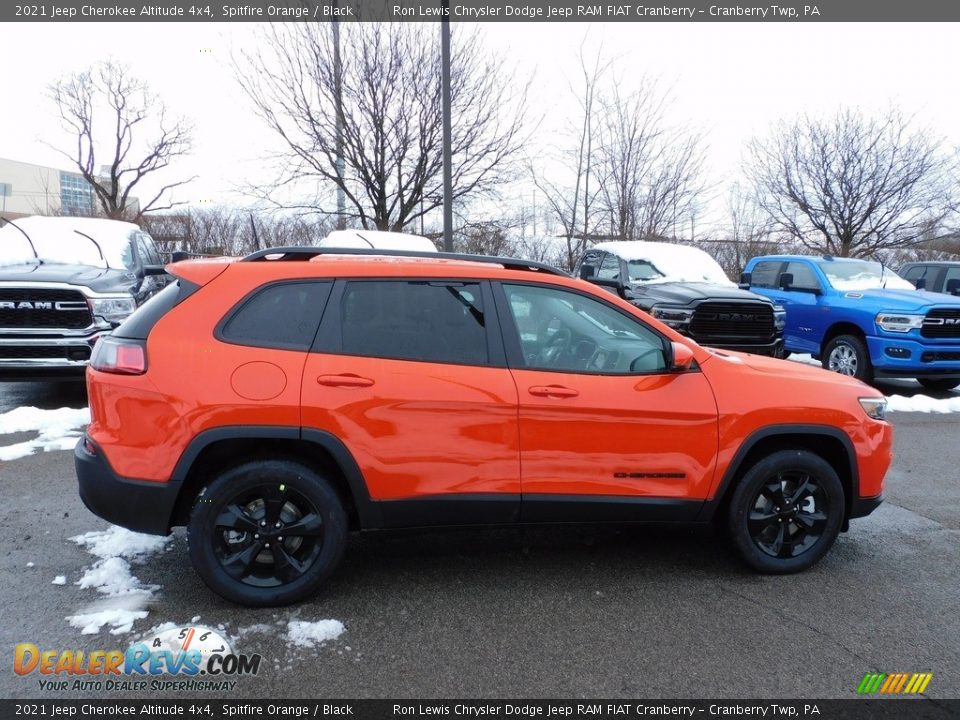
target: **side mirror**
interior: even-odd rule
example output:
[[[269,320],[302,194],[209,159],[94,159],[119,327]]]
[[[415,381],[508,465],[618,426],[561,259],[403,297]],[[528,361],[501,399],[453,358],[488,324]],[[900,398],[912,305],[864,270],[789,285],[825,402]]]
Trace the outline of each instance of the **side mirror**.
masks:
[[[175,263],[183,261],[189,259],[189,252],[178,250],[171,253],[171,262]]]
[[[687,345],[676,342],[672,342],[672,361],[670,370],[674,372],[681,372],[689,370],[694,360],[694,353]]]
[[[588,281],[598,286],[607,288],[615,293],[621,298],[626,299],[627,290],[627,286],[622,280],[591,277]]]
[[[151,276],[157,276],[166,274],[166,271],[164,265],[144,265],[142,269],[142,274],[144,277]]]
[[[740,289],[748,290],[752,283],[752,273],[748,272],[742,272],[740,276],[739,285]]]
[[[957,296],[960,296],[960,278],[954,278],[947,281],[945,289],[946,293]]]
[[[584,280],[590,281],[594,277],[596,273],[596,269],[594,266],[585,264],[580,267],[579,273],[579,277]]]
[[[912,282],[917,290],[922,290],[926,288],[927,282],[926,278],[921,277]]]
[[[779,288],[783,290],[789,290],[794,281],[794,277],[792,273],[781,273],[779,277]]]

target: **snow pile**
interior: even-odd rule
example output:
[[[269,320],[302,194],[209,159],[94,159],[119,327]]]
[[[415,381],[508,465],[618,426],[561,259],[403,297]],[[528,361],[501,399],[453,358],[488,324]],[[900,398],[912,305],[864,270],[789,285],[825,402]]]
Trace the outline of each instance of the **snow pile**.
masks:
[[[66,577],[62,575],[57,575],[53,580],[51,584],[56,585],[66,585]]]
[[[937,399],[924,395],[917,395],[910,397],[894,395],[888,398],[887,410],[893,412],[913,412],[946,414],[951,413],[960,413],[960,396],[942,399]]]
[[[287,639],[290,643],[299,647],[311,647],[337,638],[344,632],[345,628],[342,622],[332,619],[313,621],[290,620],[287,624]]]
[[[21,432],[38,432],[37,438],[12,445],[0,447],[0,460],[7,461],[31,455],[34,451],[69,450],[75,446],[80,436],[82,427],[90,422],[89,408],[74,409],[65,407],[53,410],[45,410],[32,407],[21,407],[0,415],[0,435]]]
[[[113,525],[104,531],[93,531],[70,539],[100,559],[91,566],[75,584],[82,588],[92,588],[107,596],[105,600],[90,606],[75,615],[66,617],[71,626],[81,629],[82,634],[95,634],[105,625],[111,627],[111,635],[131,632],[134,621],[148,617],[149,612],[147,608],[159,586],[144,584],[132,574],[129,561],[140,561],[149,555],[165,551],[172,538],[140,534]]]

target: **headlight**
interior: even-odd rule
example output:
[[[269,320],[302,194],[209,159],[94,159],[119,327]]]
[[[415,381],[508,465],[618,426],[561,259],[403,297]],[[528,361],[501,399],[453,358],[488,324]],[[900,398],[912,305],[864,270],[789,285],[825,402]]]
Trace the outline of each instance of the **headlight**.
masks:
[[[99,316],[108,321],[114,323],[119,323],[136,310],[135,300],[131,297],[124,297],[122,298],[110,298],[90,299],[92,314]]]
[[[870,417],[877,420],[885,420],[887,403],[887,398],[868,397],[866,398],[858,398],[858,401],[866,414]]]
[[[658,306],[654,306],[651,310],[651,315],[671,327],[682,327],[689,324],[692,318],[694,310],[688,309]]]
[[[782,305],[774,304],[773,309],[775,323],[775,327],[779,330],[785,328],[786,316],[786,310]]]
[[[924,316],[922,315],[889,312],[879,313],[876,317],[876,323],[883,331],[898,333],[906,333],[913,329],[918,329],[922,327]]]

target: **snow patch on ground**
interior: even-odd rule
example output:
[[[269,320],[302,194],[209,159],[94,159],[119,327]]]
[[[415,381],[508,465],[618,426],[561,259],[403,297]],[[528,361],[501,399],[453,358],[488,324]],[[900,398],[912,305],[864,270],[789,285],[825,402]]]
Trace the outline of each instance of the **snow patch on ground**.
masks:
[[[887,410],[891,412],[913,412],[946,414],[951,413],[960,413],[960,396],[942,399],[938,399],[923,395],[917,395],[910,397],[894,395],[888,398]]]
[[[314,621],[289,620],[287,624],[287,640],[292,644],[299,647],[313,647],[327,641],[333,640],[340,636],[345,630],[343,623],[333,619]]]
[[[812,358],[812,356],[808,354],[791,354],[788,360],[804,364],[811,365],[822,368],[821,362]]]
[[[56,585],[66,585],[66,576],[58,575],[53,580],[51,584]]]
[[[144,584],[132,574],[130,563],[144,560],[147,556],[164,551],[171,542],[171,538],[137,533],[113,525],[108,530],[89,532],[69,539],[99,559],[87,569],[75,584],[84,589],[94,589],[107,597],[66,618],[72,627],[80,628],[82,634],[95,634],[104,626],[109,626],[111,634],[131,633],[134,621],[146,618],[149,613],[148,607],[160,586]]]
[[[33,407],[21,407],[0,415],[0,435],[23,432],[36,432],[39,436],[31,440],[0,447],[0,460],[7,461],[31,455],[36,451],[69,450],[75,446],[80,436],[82,427],[90,422],[89,408],[76,409],[64,407],[52,410],[46,410]]]

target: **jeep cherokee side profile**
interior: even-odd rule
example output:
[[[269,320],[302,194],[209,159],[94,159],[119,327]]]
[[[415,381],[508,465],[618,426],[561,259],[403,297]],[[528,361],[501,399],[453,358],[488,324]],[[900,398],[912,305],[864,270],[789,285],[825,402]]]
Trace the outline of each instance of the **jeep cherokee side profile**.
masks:
[[[187,525],[190,558],[199,576],[217,594],[244,605],[263,606],[296,602],[321,588],[344,554],[348,531],[419,526],[614,521],[718,521],[742,560],[761,573],[802,571],[823,557],[850,519],[865,516],[880,504],[893,441],[882,394],[853,379],[776,359],[704,349],[622,299],[546,265],[507,258],[312,248],[278,248],[235,259],[185,261],[168,266],[176,279],[98,345],[87,375],[92,422],[74,451],[81,498],[90,510],[109,521],[140,532],[167,534],[173,526]]]

